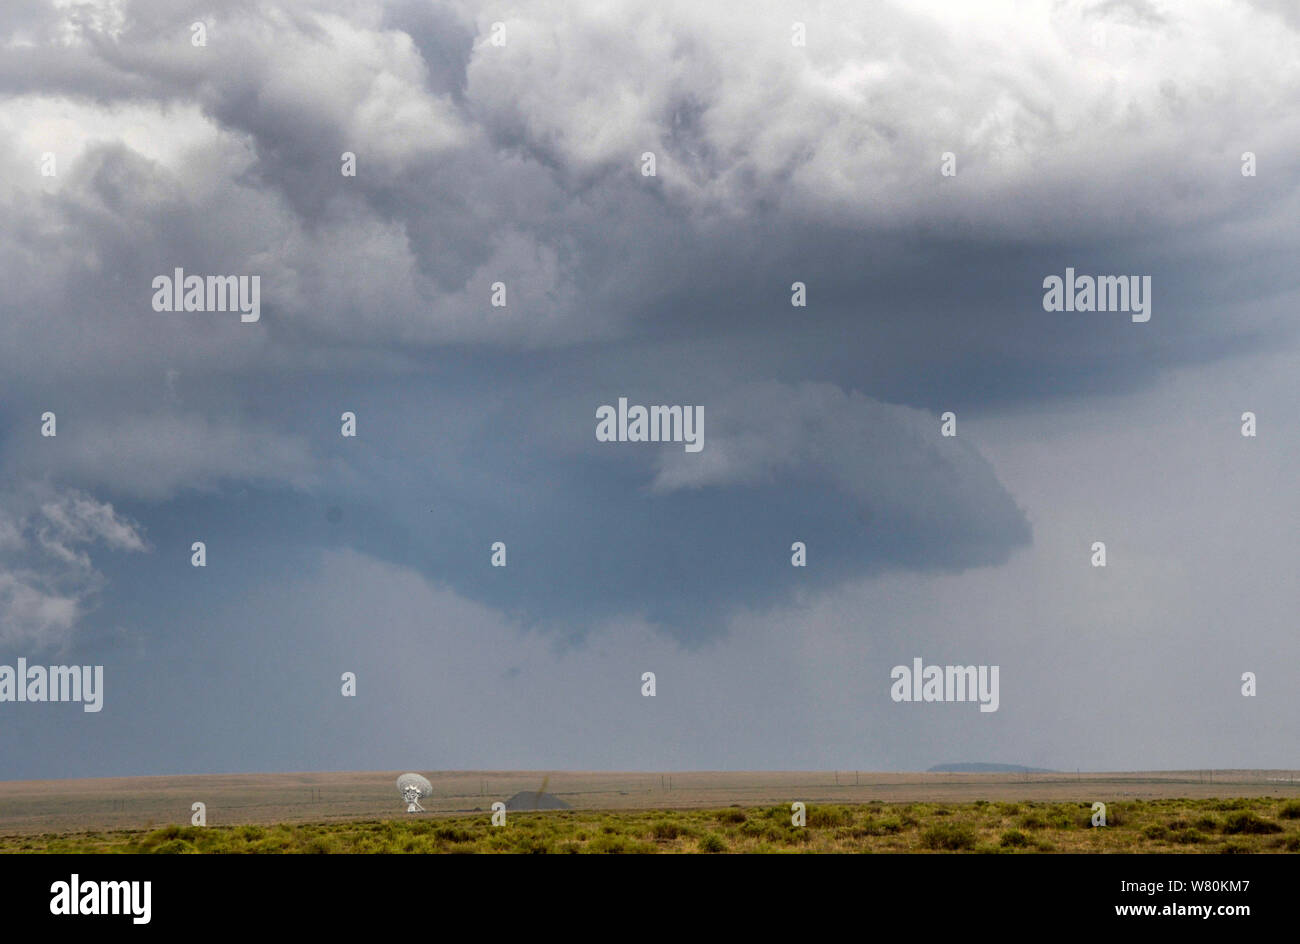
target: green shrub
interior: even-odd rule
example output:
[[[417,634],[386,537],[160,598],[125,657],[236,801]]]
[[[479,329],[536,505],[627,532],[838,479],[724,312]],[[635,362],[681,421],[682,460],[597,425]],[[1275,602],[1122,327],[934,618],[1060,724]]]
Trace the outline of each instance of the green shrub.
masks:
[[[1293,800],[1284,804],[1279,813],[1280,817],[1286,819],[1300,819],[1300,801]]]
[[[1001,835],[1000,846],[1010,848],[1023,847],[1030,844],[1030,838],[1024,833],[1018,830],[1013,829],[1005,832]]]
[[[749,820],[739,828],[741,835],[752,838],[761,842],[777,842],[782,841],[790,830],[789,826],[783,827],[771,823],[754,820]]]
[[[1143,834],[1147,839],[1154,840],[1163,841],[1168,839],[1170,832],[1167,826],[1160,824],[1150,824],[1143,829]]]
[[[588,844],[587,851],[591,853],[612,854],[621,854],[636,851],[625,837],[606,834],[602,834]]]
[[[198,849],[191,843],[185,840],[179,839],[173,839],[164,842],[156,846],[152,851],[155,854],[184,854],[197,853]]]
[[[445,841],[455,843],[473,842],[474,836],[472,832],[463,828],[451,826],[444,826],[437,829],[433,834],[434,838]]]
[[[552,851],[550,841],[541,836],[525,835],[517,839],[513,847],[513,851],[522,854],[548,854]]]
[[[339,843],[334,838],[327,836],[314,836],[305,843],[302,848],[302,852],[309,854],[334,854],[340,851]]]
[[[823,808],[816,808],[808,812],[808,827],[827,828],[849,825],[852,823],[852,814],[839,807],[825,807]]]
[[[1230,814],[1226,819],[1223,826],[1223,833],[1228,834],[1253,834],[1257,835],[1277,833],[1284,831],[1282,826],[1260,817],[1252,811],[1246,810]]]
[[[922,833],[921,841],[924,846],[931,849],[956,850],[973,848],[976,843],[975,833],[968,827],[954,823],[941,823],[928,828]]]
[[[662,820],[655,823],[652,828],[652,835],[655,840],[674,840],[680,837],[682,833],[680,825],[675,822],[667,820]]]
[[[735,824],[743,823],[748,819],[743,810],[737,809],[729,809],[721,811],[718,815],[718,819],[720,823]]]
[[[705,853],[721,853],[727,851],[727,845],[724,839],[716,833],[709,832],[701,836],[698,843],[699,851]]]
[[[1072,810],[1062,807],[1058,807],[1047,812],[1043,818],[1047,826],[1059,829],[1071,829],[1078,825],[1077,817]],[[1090,827],[1090,817],[1087,823]]]

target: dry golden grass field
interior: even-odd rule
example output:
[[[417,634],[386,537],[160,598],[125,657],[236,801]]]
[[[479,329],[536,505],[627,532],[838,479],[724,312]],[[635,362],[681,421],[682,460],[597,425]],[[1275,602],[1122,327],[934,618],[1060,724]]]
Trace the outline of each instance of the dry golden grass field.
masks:
[[[426,816],[407,816],[393,784],[398,772],[188,776],[0,783],[0,851],[483,851],[1094,851],[1283,852],[1300,850],[1300,776],[1296,772],[1239,770],[1090,774],[783,772],[616,773],[487,771],[426,773],[434,787]],[[542,786],[574,808],[572,812],[510,813],[507,831],[489,826],[490,803]],[[1110,826],[1104,830],[1089,829],[1091,803],[1106,802]],[[790,803],[808,804],[808,828],[790,827]],[[206,803],[207,828],[190,828],[191,803]]]

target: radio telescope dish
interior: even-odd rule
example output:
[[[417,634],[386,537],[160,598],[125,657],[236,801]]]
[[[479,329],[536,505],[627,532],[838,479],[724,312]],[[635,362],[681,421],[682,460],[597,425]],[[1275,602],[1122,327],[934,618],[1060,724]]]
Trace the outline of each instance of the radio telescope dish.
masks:
[[[413,773],[406,773],[397,778],[396,785],[399,793],[407,804],[407,813],[421,812],[425,811],[418,801],[431,795],[432,785],[427,779],[420,775]]]

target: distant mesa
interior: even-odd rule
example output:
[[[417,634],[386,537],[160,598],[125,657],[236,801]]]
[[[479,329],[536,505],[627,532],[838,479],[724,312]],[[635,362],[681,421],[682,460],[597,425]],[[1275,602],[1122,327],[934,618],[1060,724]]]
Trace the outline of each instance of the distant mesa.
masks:
[[[1020,765],[992,763],[951,763],[932,766],[927,772],[1014,773],[1052,773],[1057,772],[1049,769],[1029,767]]]
[[[569,804],[555,796],[548,793],[530,790],[526,790],[517,793],[506,800],[506,811],[561,810],[571,809]]]

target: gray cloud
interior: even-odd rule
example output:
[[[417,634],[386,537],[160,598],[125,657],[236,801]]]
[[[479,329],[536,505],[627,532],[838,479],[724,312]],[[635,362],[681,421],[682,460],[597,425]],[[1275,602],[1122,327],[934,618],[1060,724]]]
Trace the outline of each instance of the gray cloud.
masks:
[[[731,486],[806,484],[844,496],[846,513],[866,517],[886,534],[939,535],[947,548],[984,545],[992,557],[1030,539],[1027,523],[984,459],[965,439],[941,436],[938,418],[915,409],[885,404],[822,383],[792,387],[769,383],[738,388],[708,409],[707,449],[697,456],[672,450],[659,451],[653,489],[657,493]]]
[[[88,547],[102,545],[112,551],[141,552],[149,549],[136,524],[118,514],[111,505],[97,501],[81,493],[32,484],[20,491],[7,491],[0,509],[0,645],[45,648],[65,645],[105,582],[89,556]]]
[[[1274,107],[1296,91],[1285,31],[1258,36],[1251,8],[1184,4],[1137,16],[1129,8],[1059,4],[1052,13],[1004,30],[985,15],[972,21],[885,6],[871,15],[847,5],[810,20],[811,47],[791,48],[784,11],[761,6],[741,19],[720,8],[662,11],[658,5],[627,3],[619,30],[579,6],[536,7],[507,22],[507,45],[487,44],[487,12],[455,5],[422,22],[407,7],[351,6],[345,22],[330,3],[287,11],[234,4],[213,21],[208,49],[189,47],[187,15],[144,6],[115,33],[85,14],[44,29],[70,38],[60,54],[127,73],[150,88],[71,97],[154,110],[146,125],[164,137],[183,107],[198,108],[205,144],[159,160],[94,147],[70,169],[45,230],[86,243],[33,285],[27,306],[56,304],[70,277],[105,301],[107,323],[124,339],[158,327],[143,317],[141,280],[174,264],[264,273],[268,286],[267,356],[338,364],[338,349],[471,343],[546,346],[664,331],[695,338],[701,325],[735,333],[737,312],[768,325],[791,279],[812,285],[812,324],[861,331],[864,299],[911,306],[905,325],[891,325],[892,352],[911,366],[934,361],[925,339],[969,325],[932,273],[945,273],[990,340],[1018,331],[1023,354],[1005,367],[1024,376],[1032,359],[1060,348],[1055,333],[1030,330],[1042,274],[1117,258],[1158,275],[1158,318],[1192,319],[1227,343],[1244,332],[1280,330],[1275,317],[1242,313],[1229,330],[1199,298],[1206,229],[1219,234],[1211,251],[1277,276],[1296,246],[1273,222],[1293,219],[1296,124]],[[1029,240],[1039,261],[999,295],[971,300],[978,281],[1003,282]],[[209,337],[227,370],[253,356],[234,333]],[[915,259],[881,284],[879,247]],[[1237,172],[1241,150],[1258,151],[1265,171],[1247,182]],[[30,169],[42,148],[28,133],[10,161]],[[512,288],[507,310],[488,307],[488,285],[500,278]],[[1166,339],[1163,360],[1195,358],[1183,335]],[[362,170],[354,181],[338,176],[340,152],[355,150]],[[659,177],[641,178],[636,164],[645,149],[659,155]],[[958,154],[958,177],[939,177],[939,154]],[[1234,78],[1244,69],[1258,78],[1251,95],[1239,94]],[[988,32],[1003,43],[994,62],[980,53]],[[12,88],[8,108],[31,100],[34,89]],[[1090,39],[1095,22],[1111,24],[1104,46]],[[98,277],[81,259],[112,258]],[[1150,377],[1150,360],[1134,360],[1126,370]],[[755,284],[755,270],[785,277]],[[1091,346],[1116,343],[1093,330]],[[45,109],[70,106],[46,94]],[[394,27],[411,22],[419,40]],[[665,305],[690,314],[677,323]]]
[[[331,680],[349,659],[396,685],[390,707],[420,700],[418,674],[397,654],[453,652],[475,671],[440,704],[443,713],[485,711],[506,763],[548,765],[535,727],[508,727],[574,689],[619,722],[646,724],[625,752],[589,713],[566,706],[554,762],[708,765],[725,742],[728,764],[873,763],[923,765],[942,760],[916,746],[977,747],[1004,760],[1059,766],[1052,738],[1075,738],[1098,763],[1149,764],[1137,740],[1091,733],[1089,710],[1163,738],[1170,764],[1198,759],[1187,728],[1155,718],[1193,678],[1218,712],[1240,708],[1200,654],[1227,630],[1194,624],[1203,613],[1240,628],[1228,654],[1248,665],[1290,658],[1280,627],[1289,536],[1241,496],[1242,529],[1216,511],[1246,471],[1258,496],[1278,492],[1296,446],[1280,429],[1295,392],[1263,352],[1294,358],[1300,118],[1295,16],[1276,2],[1055,2],[994,9],[938,3],[705,5],[628,0],[608,6],[547,2],[501,11],[476,2],[17,3],[0,10],[0,469],[11,482],[0,515],[0,642],[75,646],[144,685],[128,713],[141,722],[188,700],[196,644],[223,665],[266,659],[281,667],[300,711],[276,736],[301,766],[349,766],[310,715],[334,705],[300,670],[319,626],[334,647],[311,670]],[[993,722],[875,715],[879,739],[844,719],[873,701],[872,679],[923,641],[926,651],[1007,665],[1007,705]],[[593,410],[618,398],[706,407],[706,451],[596,443]],[[1043,312],[1041,281],[1064,270],[1153,276],[1153,320],[1134,326],[1124,314]],[[244,326],[233,313],[153,312],[151,279],[178,266],[191,273],[261,275],[263,320]],[[647,652],[667,667],[667,691],[691,692],[659,718],[703,733],[679,753],[622,698],[622,671],[639,673]],[[202,723],[217,756],[238,759],[239,686]],[[1078,551],[1109,534],[1116,568],[1102,598]],[[793,715],[811,731],[787,762],[767,732]],[[1233,731],[1206,747],[1224,758],[1282,743]],[[143,770],[161,756],[126,732],[109,743]],[[420,744],[413,726],[370,757],[387,767]],[[462,731],[442,756],[499,762]],[[1242,409],[1259,409],[1265,434],[1243,442],[1234,427]],[[1161,668],[1136,641],[1159,638],[1171,678],[1141,689]],[[201,537],[213,548],[209,569],[189,568],[185,548]],[[1233,555],[1184,551],[1231,529]],[[499,715],[481,703],[504,676],[514,687]],[[486,564],[491,540],[511,547],[505,572]],[[57,410],[59,437],[41,440],[36,417]],[[938,413],[956,410],[960,436],[939,438]],[[339,437],[341,411],[359,413],[358,439]],[[810,567],[790,567],[791,541],[808,542]],[[24,718],[0,737],[26,737],[45,723]],[[793,17],[805,18],[808,46],[790,45]],[[194,20],[208,22],[208,47],[189,44]],[[339,175],[341,152],[357,154],[358,177]],[[790,306],[792,282],[807,283],[808,307]],[[507,283],[508,307],[488,304],[494,281]],[[765,728],[750,722],[759,703],[776,704]],[[655,152],[657,177],[639,174],[642,152]],[[1099,690],[1060,671],[1084,664]],[[942,153],[956,154],[957,177],[939,175]],[[1258,177],[1241,176],[1244,151],[1258,156]],[[57,177],[38,172],[46,151],[57,155]],[[500,19],[507,45],[487,42]]]

